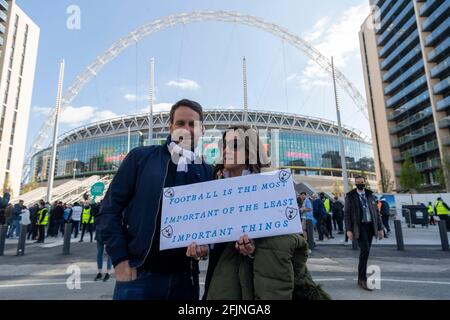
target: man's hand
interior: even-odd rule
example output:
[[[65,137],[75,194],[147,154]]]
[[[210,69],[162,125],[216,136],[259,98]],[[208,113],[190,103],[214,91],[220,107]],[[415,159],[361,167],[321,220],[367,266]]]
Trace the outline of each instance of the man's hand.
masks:
[[[128,259],[118,264],[115,268],[115,277],[118,282],[128,282],[133,281],[137,279],[137,270],[134,268],[130,268]]]
[[[209,250],[208,246],[204,245],[198,246],[194,241],[187,249],[186,256],[189,257],[193,258],[197,260],[200,260],[208,255]]]
[[[378,238],[379,240],[383,240],[384,238],[384,230],[379,230],[378,233]]]
[[[241,236],[239,240],[236,242],[235,247],[240,253],[241,254],[245,256],[250,255],[254,253],[256,248],[254,240],[250,240],[247,235],[243,235],[245,236]]]
[[[353,232],[351,231],[347,231],[347,236],[350,241],[353,241]]]

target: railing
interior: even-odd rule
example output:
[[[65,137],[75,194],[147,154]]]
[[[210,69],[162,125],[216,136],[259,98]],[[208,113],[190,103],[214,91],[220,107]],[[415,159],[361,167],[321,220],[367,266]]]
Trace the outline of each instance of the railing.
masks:
[[[429,96],[430,98],[428,91],[425,92],[419,95],[402,106],[397,109],[393,112],[388,115],[388,120],[391,121],[395,120],[398,117],[409,110],[426,101],[430,102],[429,101]]]
[[[432,116],[432,108],[431,106],[419,112],[399,123],[390,129],[390,134],[394,134],[406,128],[411,125],[429,117]]]
[[[450,57],[447,58],[447,59],[443,61],[439,64],[433,68],[431,69],[430,73],[432,78],[436,78],[438,77],[450,68]]]
[[[411,43],[415,41],[419,41],[419,35],[418,30],[414,30],[412,34],[407,37],[393,52],[391,52],[381,64],[381,69],[384,70],[390,67],[390,66],[399,55],[403,54],[403,52]]]
[[[386,41],[393,31],[397,29],[399,27],[398,26],[409,12],[410,11],[414,12],[413,2],[411,1],[403,10],[394,20],[390,26],[385,30],[383,34],[379,37],[377,42],[378,46],[380,46],[384,45]]]
[[[431,29],[437,24],[441,22],[441,21],[437,20],[444,15],[444,13],[448,15],[448,11],[450,8],[450,2],[448,1],[443,1],[442,3],[436,11],[423,22],[422,27],[423,31],[427,32]]]
[[[386,105],[389,108],[395,106],[398,102],[409,94],[413,92],[425,84],[427,84],[426,76],[424,75],[413,82],[399,92],[393,97],[387,100]]]
[[[424,71],[424,64],[422,59],[415,64],[411,67],[399,77],[384,89],[385,95],[389,95],[402,84],[406,82],[409,78],[419,73],[420,70]]]
[[[383,81],[385,82],[390,81],[393,76],[405,65],[415,57],[421,55],[421,48],[419,43],[417,46],[401,59],[388,71],[383,75]]]
[[[430,12],[439,5],[439,1],[442,1],[440,0],[429,0],[424,3],[424,5],[420,8],[419,12],[419,15],[422,17],[429,15]]]
[[[447,77],[447,78],[441,81],[440,83],[436,84],[433,88],[434,93],[437,95],[442,93],[447,89],[450,87],[450,77]]]
[[[439,37],[444,35],[450,28],[450,17],[449,17],[429,35],[425,38],[425,46],[433,46]]]
[[[428,53],[428,60],[429,62],[433,62],[440,58],[443,55],[450,49],[450,38],[448,38],[445,40],[433,50]]]
[[[406,22],[402,28],[396,32],[396,33],[380,51],[379,54],[380,57],[383,58],[387,55],[400,39],[401,39],[407,36],[404,36],[408,34],[414,29],[416,29],[416,19],[415,15],[412,15],[410,19]]]
[[[438,111],[442,111],[449,107],[450,105],[450,96],[449,96],[444,99],[437,102],[437,109]]]
[[[394,157],[394,161],[396,162],[400,162],[408,157],[412,157],[425,153],[436,150],[440,149],[438,143],[435,139],[434,141],[428,142],[425,143],[417,147],[415,147],[403,152],[399,155]]]
[[[430,170],[433,169],[438,168],[441,166],[441,162],[440,159],[431,159],[433,160],[428,160],[420,163],[416,163],[416,168],[420,171]]]
[[[401,146],[412,141],[427,135],[436,131],[435,130],[434,124],[430,124],[417,130],[407,135],[403,136],[399,138],[395,141],[393,143],[393,147],[396,148]]]
[[[7,11],[9,8],[9,4],[4,0],[0,0],[0,9]]]

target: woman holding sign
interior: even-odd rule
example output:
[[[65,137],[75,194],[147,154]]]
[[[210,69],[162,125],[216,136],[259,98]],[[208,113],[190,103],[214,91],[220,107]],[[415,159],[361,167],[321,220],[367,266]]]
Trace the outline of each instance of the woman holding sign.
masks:
[[[205,284],[205,292],[204,299],[213,300],[275,300],[310,299],[329,299],[328,295],[324,292],[312,280],[306,267],[306,263],[308,256],[308,247],[306,242],[300,234],[289,235],[252,240],[243,234],[237,242],[217,244],[210,250],[210,259]],[[247,127],[235,127],[226,131],[223,137],[223,145],[221,152],[223,163],[216,166],[215,172],[218,179],[261,173],[262,168],[269,167],[269,162],[256,131]],[[198,245],[193,244],[188,248],[187,255],[193,257],[197,256]]]

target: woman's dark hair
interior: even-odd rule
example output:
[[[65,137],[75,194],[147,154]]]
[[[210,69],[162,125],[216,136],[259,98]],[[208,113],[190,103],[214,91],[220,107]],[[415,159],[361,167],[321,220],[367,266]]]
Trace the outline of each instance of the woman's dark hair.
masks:
[[[234,127],[227,128],[223,134],[222,139],[219,143],[219,149],[221,156],[220,158],[222,163],[216,164],[215,169],[214,175],[216,178],[219,173],[223,173],[224,169],[224,164],[223,157],[226,146],[226,136],[228,132],[232,132],[239,131],[246,133],[244,142],[245,148],[245,161],[246,169],[253,173],[261,173],[261,169],[267,167],[271,167],[267,158],[262,159],[262,157],[266,157],[264,149],[261,143],[260,138],[258,132],[254,129],[248,126],[234,126]],[[256,148],[251,148],[251,141],[250,136],[252,136],[252,140],[256,140]],[[256,159],[256,163],[250,163],[251,158]]]
[[[204,122],[203,121],[203,110],[202,106],[198,103],[187,99],[184,99],[177,102],[177,103],[172,106],[170,113],[170,124],[173,124],[174,119],[174,115],[177,109],[181,107],[185,107],[189,108],[198,113],[200,117],[200,121]]]

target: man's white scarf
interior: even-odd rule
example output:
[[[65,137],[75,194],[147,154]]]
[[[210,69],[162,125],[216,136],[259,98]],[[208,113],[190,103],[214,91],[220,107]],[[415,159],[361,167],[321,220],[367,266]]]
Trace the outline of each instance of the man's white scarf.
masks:
[[[188,172],[188,164],[192,164],[194,162],[195,158],[195,153],[189,150],[184,149],[174,142],[170,142],[172,143],[168,144],[168,149],[171,155],[172,160],[176,165],[177,163],[177,172]]]

